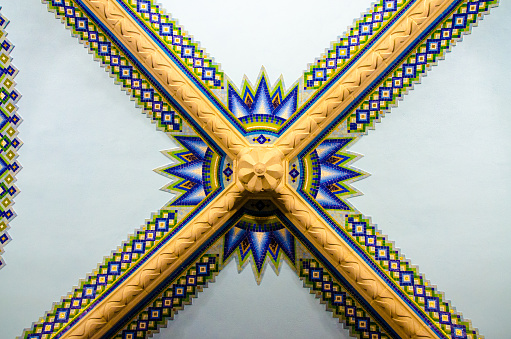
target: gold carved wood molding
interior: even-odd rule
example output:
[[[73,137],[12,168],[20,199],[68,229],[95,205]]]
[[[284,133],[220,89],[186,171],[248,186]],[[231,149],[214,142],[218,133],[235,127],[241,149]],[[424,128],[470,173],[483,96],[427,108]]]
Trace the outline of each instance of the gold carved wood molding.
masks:
[[[386,70],[388,65],[392,64],[409,45],[414,42],[423,30],[432,24],[455,0],[422,0],[413,4],[403,16],[397,20],[389,30],[344,74],[289,128],[275,143],[290,160],[314,140],[319,133],[334,120],[376,79]]]
[[[132,54],[159,83],[161,87],[168,91],[171,95],[221,148],[232,160],[240,151],[248,146],[247,140],[228,121],[206,95],[197,87],[144,31],[116,1],[108,0],[84,0],[85,4]]]
[[[402,338],[437,338],[435,334],[429,327],[425,325],[415,313],[378,275],[324,220],[299,194],[287,185],[278,191],[274,199],[276,204],[297,229],[329,262],[358,292]]]
[[[246,195],[233,183],[218,196],[199,214],[177,233],[130,276],[126,280],[123,284],[105,298],[92,310],[83,317],[61,337],[66,338],[102,338],[107,331],[118,322],[133,308],[173,272],[179,269],[184,262],[197,251],[199,247],[212,237],[236,212],[236,205],[242,206],[246,200]]]

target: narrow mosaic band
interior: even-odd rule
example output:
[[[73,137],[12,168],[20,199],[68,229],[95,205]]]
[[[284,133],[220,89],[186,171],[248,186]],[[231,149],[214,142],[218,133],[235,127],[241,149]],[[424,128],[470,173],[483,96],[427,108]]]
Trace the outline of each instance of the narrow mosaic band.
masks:
[[[17,113],[18,108],[16,104],[20,98],[20,94],[15,89],[16,83],[13,81],[19,71],[11,64],[12,58],[10,54],[14,46],[7,38],[7,33],[6,28],[9,22],[5,17],[0,14],[0,254],[4,253],[4,246],[12,239],[7,231],[10,228],[9,224],[15,216],[13,208],[14,198],[20,191],[14,184],[16,180],[15,176],[21,168],[19,164],[16,160],[18,156],[17,152],[23,143],[17,137],[18,133],[17,129],[22,120]],[[0,255],[0,269],[4,267],[5,263]]]

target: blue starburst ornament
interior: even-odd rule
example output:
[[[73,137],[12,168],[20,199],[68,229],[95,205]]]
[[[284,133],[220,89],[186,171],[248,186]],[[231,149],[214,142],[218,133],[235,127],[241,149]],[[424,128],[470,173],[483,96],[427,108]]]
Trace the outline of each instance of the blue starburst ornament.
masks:
[[[271,134],[277,132],[282,124],[295,113],[297,109],[298,97],[298,85],[294,86],[289,92],[285,92],[282,80],[279,80],[276,85],[271,88],[267,81],[267,77],[263,71],[260,77],[255,91],[246,79],[240,94],[231,83],[228,86],[228,107],[233,116],[236,117],[248,134],[252,134],[254,130],[268,132]],[[259,139],[255,139],[260,143]]]
[[[217,177],[218,168],[213,166],[220,158],[203,140],[198,137],[186,136],[174,136],[175,140],[181,145],[181,150],[165,152],[163,152],[178,163],[170,166],[165,166],[156,170],[161,174],[173,178],[178,178],[177,182],[171,184],[163,188],[163,189],[177,194],[177,198],[171,202],[170,206],[195,206],[205,199],[212,191],[219,187],[221,181]]]
[[[367,174],[357,169],[348,166],[360,156],[345,151],[346,147],[356,139],[354,138],[340,138],[338,139],[328,139],[319,144],[315,149],[302,159],[302,172],[311,174],[302,179],[302,192],[305,192],[321,206],[326,209],[332,209],[346,211],[353,211],[353,207],[345,199],[360,193],[353,188],[349,184],[354,181],[364,178]]]

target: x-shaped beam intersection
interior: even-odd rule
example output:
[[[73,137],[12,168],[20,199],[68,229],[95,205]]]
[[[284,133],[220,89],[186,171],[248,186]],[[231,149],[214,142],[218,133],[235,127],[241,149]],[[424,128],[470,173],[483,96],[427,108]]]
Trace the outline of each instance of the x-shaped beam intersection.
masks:
[[[250,144],[245,137],[223,114],[224,104],[211,92],[198,85],[200,80],[189,74],[143,29],[142,24],[131,15],[119,0],[77,0],[78,4],[108,32],[134,61],[147,72],[146,76],[180,111],[184,118],[198,126],[233,162],[234,180],[213,199],[166,243],[93,308],[62,333],[62,337],[99,338],[113,328],[169,276],[184,270],[187,259],[212,239],[229,219],[250,199],[270,199],[306,241],[318,251],[331,268],[353,287],[366,304],[371,306],[396,335],[402,338],[439,338],[438,332],[425,322],[403,297],[393,288],[330,226],[327,215],[318,213],[289,183],[288,174],[289,163],[309,146],[320,141],[327,129],[346,120],[355,107],[402,62],[403,58],[427,38],[433,29],[464,1],[457,0],[430,0],[410,1],[403,11],[352,63],[324,84],[297,112],[297,117],[270,146]]]

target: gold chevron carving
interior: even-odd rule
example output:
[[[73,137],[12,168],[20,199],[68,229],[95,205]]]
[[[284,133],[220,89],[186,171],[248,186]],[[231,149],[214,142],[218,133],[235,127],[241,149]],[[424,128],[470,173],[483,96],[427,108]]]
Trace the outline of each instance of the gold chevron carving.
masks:
[[[175,270],[203,244],[251,197],[270,196],[296,228],[360,294],[402,338],[436,338],[435,334],[406,304],[325,221],[288,183],[285,170],[290,160],[302,150],[328,125],[373,81],[442,13],[449,7],[454,0],[422,0],[411,6],[407,11],[359,60],[270,147],[251,146],[245,138],[228,121],[211,101],[180,69],[114,0],[84,0],[85,4],[111,31],[151,74],[224,151],[234,161],[235,181],[213,200],[193,219],[117,288],[64,334],[63,338],[100,338]]]
[[[358,61],[336,82],[332,84],[331,88],[296,121],[275,143],[289,159],[293,158],[309,144],[321,131],[324,127],[329,125],[355,98],[391,64],[404,49],[417,38],[424,28],[429,26],[436,18],[450,6],[453,1],[433,0],[423,0],[414,4]]]
[[[122,43],[146,68],[172,96],[213,139],[232,160],[238,153],[249,145],[247,140],[238,132],[218,110],[210,100],[192,82],[178,67],[156,44],[151,38],[146,35],[138,24],[134,22],[131,18],[117,2],[110,0],[87,0],[83,2],[116,36]]]
[[[436,338],[434,332],[420,320],[418,316],[412,311],[408,307],[400,297],[393,291],[388,286],[358,255],[351,247],[344,242],[341,238],[305,200],[287,185],[278,191],[274,201],[298,230],[330,263],[357,291],[381,316],[402,338]]]
[[[244,190],[233,183],[209,204],[207,209],[189,221],[188,225],[182,229],[170,239],[168,243],[160,249],[140,267],[118,288],[98,304],[95,309],[87,314],[62,337],[69,338],[101,338],[107,330],[127,313],[151,291],[157,287],[162,281],[181,266],[186,259],[190,256],[222,226],[233,216],[236,211],[235,206],[244,204],[246,200]]]

